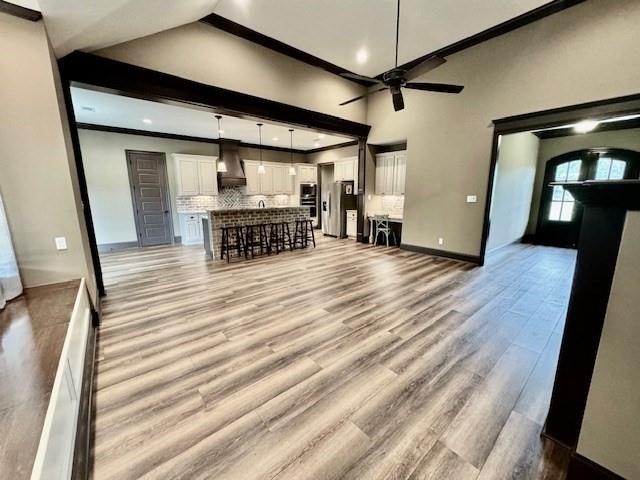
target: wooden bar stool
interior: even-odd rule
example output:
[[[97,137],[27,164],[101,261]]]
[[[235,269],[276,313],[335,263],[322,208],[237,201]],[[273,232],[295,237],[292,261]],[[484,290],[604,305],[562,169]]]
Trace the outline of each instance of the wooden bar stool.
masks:
[[[242,226],[237,225],[235,226],[231,226],[221,227],[222,235],[220,253],[220,260],[224,259],[226,254],[227,263],[230,263],[231,253],[232,250],[236,250],[238,259],[244,255],[246,258],[246,249],[243,240]]]
[[[275,250],[276,254],[287,249],[286,248],[287,244],[289,245],[289,249],[293,250],[293,245],[288,222],[275,222],[269,224],[269,248],[271,252]]]
[[[300,248],[307,248],[310,239],[312,241],[314,248],[316,247],[315,238],[313,230],[313,224],[311,219],[305,218],[303,219],[297,219],[295,224],[294,237],[294,243],[293,241],[294,248],[297,248],[299,243]]]
[[[255,258],[255,249],[258,248],[261,255],[265,253],[265,252],[270,253],[269,243],[266,230],[266,224],[254,224],[245,226],[245,235],[244,244],[246,257],[250,254],[251,258]]]

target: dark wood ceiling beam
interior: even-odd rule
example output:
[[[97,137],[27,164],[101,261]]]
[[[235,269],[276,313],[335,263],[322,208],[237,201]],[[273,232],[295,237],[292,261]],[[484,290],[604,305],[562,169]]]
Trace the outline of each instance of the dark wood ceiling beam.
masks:
[[[31,9],[24,7],[2,0],[0,0],[0,13],[4,13],[24,19],[31,21],[36,21],[41,20],[42,16],[41,12]]]
[[[305,63],[322,69],[333,74],[338,75],[342,73],[353,73],[348,70],[303,51],[285,43],[256,31],[216,14],[210,14],[199,21],[226,32],[245,39],[262,46]],[[363,86],[372,86],[371,82],[362,81],[341,77],[346,80],[356,83]]]

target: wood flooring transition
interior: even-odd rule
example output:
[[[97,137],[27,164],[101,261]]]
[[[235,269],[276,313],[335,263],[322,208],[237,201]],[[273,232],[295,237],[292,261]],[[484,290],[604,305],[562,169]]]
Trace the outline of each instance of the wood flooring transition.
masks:
[[[575,251],[519,244],[498,250],[481,269],[461,262],[395,249],[358,244],[353,241],[320,238],[317,248],[232,263],[205,261],[201,248],[176,246],[129,250],[101,255],[107,291],[99,336],[93,474],[93,479],[350,479],[471,480],[564,478],[567,453],[539,436],[548,408],[575,261]]]

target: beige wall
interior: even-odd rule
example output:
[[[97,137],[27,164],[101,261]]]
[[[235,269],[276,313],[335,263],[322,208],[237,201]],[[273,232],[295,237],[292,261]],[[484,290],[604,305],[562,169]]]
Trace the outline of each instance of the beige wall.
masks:
[[[408,139],[408,156],[403,243],[475,255],[479,255],[492,141],[492,120],[514,115],[640,92],[640,71],[635,60],[640,40],[640,3],[636,0],[601,0],[583,3],[522,28],[449,57],[447,64],[426,76],[425,80],[464,84],[466,89],[458,96],[414,91],[405,91],[405,111],[394,113],[388,94],[371,95],[368,105],[367,121],[372,127],[369,143],[385,143]],[[465,197],[470,194],[478,195],[478,204],[466,204]],[[445,238],[444,246],[437,246],[437,237]]]
[[[308,162],[315,164],[324,163],[332,163],[340,159],[358,156],[358,146],[356,145],[349,146],[313,153],[306,156]]]
[[[487,246],[488,251],[514,242],[523,237],[528,223],[538,158],[539,140],[533,133],[524,132],[501,137],[492,198],[490,231]]]
[[[218,148],[216,144],[168,139],[80,129],[79,133],[83,160],[97,241],[100,245],[113,243],[137,241],[128,173],[126,161],[125,150],[136,150],[162,152],[166,153],[169,186],[174,229],[174,235],[180,235],[179,219],[176,210],[176,184],[175,165],[170,153],[218,156]]]
[[[627,479],[640,479],[640,463],[638,453],[640,449],[640,357],[638,343],[640,336],[640,297],[637,292],[640,282],[640,212],[628,212],[626,220],[600,343],[577,450],[581,454]]]
[[[338,103],[364,93],[363,87],[318,68],[313,67],[202,23],[193,23],[96,52],[100,55],[128,63],[142,66],[204,83],[269,99],[361,122],[366,119],[366,102],[355,102],[341,108]]]
[[[0,13],[0,103],[2,107],[2,120],[0,124],[0,185],[23,281],[27,287],[86,277],[92,293],[95,299],[95,283],[89,257],[83,219],[78,213],[80,204],[72,155],[63,108],[59,103],[60,92],[56,67],[52,59],[43,23],[23,20]],[[56,251],[54,240],[58,236],[67,237],[68,250]]]
[[[568,152],[584,149],[602,147],[613,147],[634,150],[640,152],[640,129],[628,129],[623,130],[600,132],[541,140],[532,205],[527,233],[533,234],[536,230],[539,211],[540,199],[543,185],[546,162],[553,158]]]

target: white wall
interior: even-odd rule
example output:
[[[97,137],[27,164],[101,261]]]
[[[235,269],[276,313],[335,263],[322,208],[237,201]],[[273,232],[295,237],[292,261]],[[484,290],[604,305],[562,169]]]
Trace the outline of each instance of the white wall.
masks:
[[[132,64],[138,65],[207,84],[225,88],[361,122],[366,119],[366,102],[357,102],[341,107],[339,103],[364,93],[364,87],[321,69],[311,66],[205,24],[197,22],[95,52],[99,55]]]
[[[408,156],[403,243],[473,255],[480,254],[480,248],[492,145],[492,120],[514,115],[631,94],[640,93],[640,71],[636,62],[640,40],[640,2],[636,0],[600,0],[585,2],[507,34],[448,57],[445,65],[427,75],[424,80],[465,85],[465,90],[458,95],[405,91],[405,111],[394,112],[388,94],[369,97],[367,122],[373,126],[368,142],[381,144],[407,139]],[[465,197],[470,194],[478,196],[478,204],[466,204]],[[443,247],[437,244],[438,236],[446,239]]]
[[[528,224],[538,158],[539,140],[533,133],[525,132],[501,136],[498,159],[496,168],[490,218],[490,228],[487,246],[487,251],[515,242],[523,237]]]
[[[0,185],[23,282],[28,287],[59,282],[85,277],[95,299],[95,285],[83,217],[79,213],[80,203],[70,141],[68,136],[66,114],[60,102],[60,88],[56,65],[53,61],[42,21],[32,22],[0,13],[0,103],[2,107],[2,120],[0,124]],[[63,251],[56,250],[54,240],[58,236],[66,236],[68,249]]]
[[[126,159],[125,150],[137,150],[159,152],[164,152],[166,156],[172,214],[175,236],[180,235],[179,219],[176,210],[176,182],[175,165],[170,153],[218,156],[218,146],[215,144],[168,139],[80,129],[79,135],[97,241],[98,245],[125,242],[135,242],[137,239]]]
[[[531,212],[527,232],[532,234],[536,232],[540,201],[544,178],[546,163],[551,159],[565,153],[583,149],[603,147],[612,147],[632,150],[640,152],[640,129],[627,129],[622,130],[599,132],[540,140],[539,156]]]
[[[639,294],[640,278],[640,212],[628,212],[626,220],[603,329],[577,449],[578,453],[628,479],[640,479],[640,350],[638,344],[640,337],[640,298]]]

